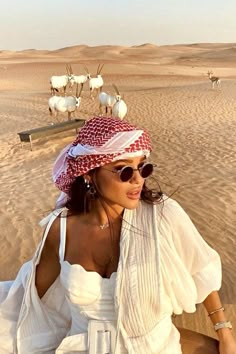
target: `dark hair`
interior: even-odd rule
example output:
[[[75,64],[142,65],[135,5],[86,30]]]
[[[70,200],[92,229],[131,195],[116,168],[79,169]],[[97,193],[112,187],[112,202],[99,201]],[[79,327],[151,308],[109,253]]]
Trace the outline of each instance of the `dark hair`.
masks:
[[[69,198],[65,205],[69,210],[73,214],[78,214],[85,213],[89,212],[91,208],[91,204],[92,200],[100,198],[102,200],[102,195],[100,194],[96,184],[96,179],[93,180],[96,193],[95,195],[91,195],[84,180],[84,176],[78,176],[72,184],[71,189],[69,194]],[[149,204],[154,204],[162,201],[163,194],[159,185],[157,189],[152,189],[147,187],[146,183],[144,183],[141,193],[141,200]],[[96,176],[96,169],[90,172],[94,176]]]

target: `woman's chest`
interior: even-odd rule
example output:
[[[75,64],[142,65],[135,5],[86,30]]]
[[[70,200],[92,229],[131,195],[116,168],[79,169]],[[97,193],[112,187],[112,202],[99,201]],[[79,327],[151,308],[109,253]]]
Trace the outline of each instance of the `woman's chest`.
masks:
[[[120,251],[119,242],[119,236],[111,237],[115,235],[111,235],[109,230],[102,230],[102,232],[92,232],[88,230],[82,230],[79,232],[68,232],[64,259],[71,264],[80,264],[84,269],[88,271],[92,271],[96,272],[105,278],[109,277],[112,273],[117,271],[118,264]]]

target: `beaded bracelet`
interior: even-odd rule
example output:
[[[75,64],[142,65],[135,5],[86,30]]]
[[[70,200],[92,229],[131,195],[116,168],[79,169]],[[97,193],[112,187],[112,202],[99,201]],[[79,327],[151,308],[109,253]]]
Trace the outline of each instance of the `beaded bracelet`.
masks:
[[[218,331],[220,329],[227,328],[232,329],[232,325],[230,321],[224,321],[216,323],[213,327],[214,327],[215,331]]]
[[[223,308],[225,307],[221,307],[217,309],[212,311],[213,312],[208,313],[208,316],[210,316],[216,313],[217,312],[226,310]]]

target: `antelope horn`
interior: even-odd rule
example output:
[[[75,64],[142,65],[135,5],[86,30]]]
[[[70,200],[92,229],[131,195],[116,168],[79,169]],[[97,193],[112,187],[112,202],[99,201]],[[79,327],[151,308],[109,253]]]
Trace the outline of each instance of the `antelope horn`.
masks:
[[[97,70],[97,76],[99,73],[99,69],[100,65],[99,63]]]
[[[69,68],[67,63],[66,65],[66,69],[68,76],[69,74]]]
[[[83,89],[83,86],[81,86],[80,91],[78,97],[80,97]]]
[[[78,84],[77,82],[76,89],[76,96],[78,99]]]
[[[87,66],[84,66],[84,68],[87,73],[88,74],[89,74],[89,70],[88,70]]]
[[[83,87],[82,85],[78,94],[78,84],[77,82],[76,91],[76,96],[78,99],[81,95],[83,88]]]
[[[104,66],[104,64],[102,64],[99,70],[98,74],[100,74]]]
[[[71,64],[70,64],[69,68],[70,70],[70,74],[73,74],[73,72]]]
[[[112,84],[112,85],[114,89],[118,96],[119,95],[120,95],[119,91],[116,85],[114,84]]]

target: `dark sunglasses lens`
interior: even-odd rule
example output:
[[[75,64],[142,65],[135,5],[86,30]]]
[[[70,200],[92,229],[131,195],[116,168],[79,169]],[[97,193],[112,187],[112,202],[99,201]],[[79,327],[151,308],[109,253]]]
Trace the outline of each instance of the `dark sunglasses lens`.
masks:
[[[126,167],[121,171],[120,175],[120,179],[122,182],[126,182],[130,180],[132,178],[133,174],[133,168],[131,167]]]
[[[141,174],[142,178],[146,178],[152,174],[153,170],[153,165],[151,164],[145,164],[141,169]]]

